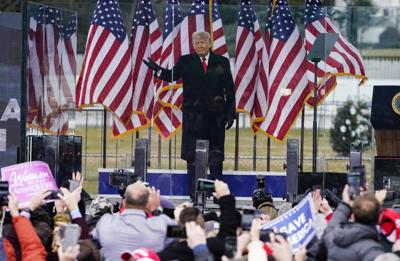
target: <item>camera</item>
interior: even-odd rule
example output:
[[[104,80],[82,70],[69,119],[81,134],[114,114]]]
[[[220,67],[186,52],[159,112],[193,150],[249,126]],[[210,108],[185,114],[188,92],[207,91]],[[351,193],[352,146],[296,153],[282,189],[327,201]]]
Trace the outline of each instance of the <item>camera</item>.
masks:
[[[7,206],[8,204],[8,198],[9,188],[8,181],[0,181],[0,206]]]
[[[256,178],[257,185],[257,189],[263,189],[264,191],[265,187],[265,177],[261,175],[258,175]]]
[[[270,242],[270,236],[268,236],[272,233],[276,235],[282,236],[286,241],[287,239],[287,234],[283,232],[280,232],[274,233],[272,229],[267,229],[265,230],[260,230],[260,241],[265,242]]]
[[[241,226],[243,231],[250,231],[252,224],[252,222],[256,215],[256,213],[255,209],[251,208],[247,208],[249,209],[243,209],[242,220],[242,224]]]
[[[273,199],[271,194],[269,193],[267,193],[263,190],[257,189],[253,192],[252,199],[253,205],[256,209],[257,208],[263,203],[268,202],[273,203]]]
[[[174,238],[187,238],[186,231],[185,227],[177,225],[168,225],[167,228],[167,237]]]
[[[135,182],[139,179],[133,172],[128,171],[124,169],[117,169],[110,173],[109,178],[109,185],[120,188],[121,187],[125,187]]]
[[[59,199],[58,194],[61,194],[62,196],[62,192],[59,188],[58,190],[50,190],[48,191],[52,193],[50,195],[45,198],[48,200],[55,200]]]
[[[347,181],[349,188],[349,194],[351,199],[353,199],[357,197],[360,193],[361,181],[360,173],[356,172],[349,172],[347,176]]]
[[[205,179],[199,178],[197,181],[197,191],[208,192],[215,192],[215,182],[212,180]]]
[[[265,180],[264,176],[259,175],[258,177],[257,175],[256,182],[257,188],[253,191],[252,198],[253,206],[256,208],[258,208],[262,203],[267,202],[273,203],[272,195],[270,193],[266,193],[265,190]]]

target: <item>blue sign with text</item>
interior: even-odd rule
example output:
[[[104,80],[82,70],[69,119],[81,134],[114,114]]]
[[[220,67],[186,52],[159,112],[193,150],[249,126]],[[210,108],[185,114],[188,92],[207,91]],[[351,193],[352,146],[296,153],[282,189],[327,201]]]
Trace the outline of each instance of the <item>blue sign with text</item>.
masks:
[[[285,214],[266,224],[261,228],[262,230],[269,229],[275,229],[279,232],[287,233],[287,239],[291,245],[293,253],[297,251],[302,245],[305,246],[316,236],[316,232],[313,226],[314,221],[315,217],[313,209],[314,209],[311,193],[309,193],[298,205],[287,212]]]

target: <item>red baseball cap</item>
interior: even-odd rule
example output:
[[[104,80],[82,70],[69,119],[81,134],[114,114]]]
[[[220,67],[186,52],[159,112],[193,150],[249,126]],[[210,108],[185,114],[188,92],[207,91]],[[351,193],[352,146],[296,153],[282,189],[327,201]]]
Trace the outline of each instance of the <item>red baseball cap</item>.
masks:
[[[153,251],[149,249],[141,247],[131,252],[127,251],[123,253],[122,252],[121,259],[127,261],[131,258],[134,258],[135,261],[160,261],[160,259],[157,254]]]

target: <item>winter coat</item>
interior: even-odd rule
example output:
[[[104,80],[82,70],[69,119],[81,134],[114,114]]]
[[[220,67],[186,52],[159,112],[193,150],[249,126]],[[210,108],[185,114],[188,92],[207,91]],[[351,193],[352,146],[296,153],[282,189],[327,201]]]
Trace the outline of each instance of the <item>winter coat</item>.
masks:
[[[22,216],[18,216],[11,219],[16,232],[19,242],[21,249],[22,260],[27,261],[46,261],[47,253],[30,220]],[[5,243],[5,249],[7,260],[16,260],[15,252],[11,243],[6,239],[4,243]]]
[[[181,79],[183,83],[182,130],[182,137],[181,158],[188,161],[193,161],[195,153],[196,143],[197,139],[209,140],[209,150],[213,157],[218,157],[217,161],[222,161],[224,157],[225,126],[226,122],[235,118],[235,100],[233,79],[231,73],[229,60],[210,51],[208,63],[206,72],[204,72],[203,66],[199,56],[196,54],[192,54],[181,56],[172,70],[163,69],[159,77],[161,79],[169,82]]]
[[[351,207],[344,203],[341,203],[336,210],[323,235],[322,242],[327,252],[327,260],[340,260],[338,261],[350,260],[354,261],[359,260],[366,261],[373,260],[380,254],[384,253],[384,249],[379,240],[379,236],[375,226],[349,222],[348,220],[351,214]]]

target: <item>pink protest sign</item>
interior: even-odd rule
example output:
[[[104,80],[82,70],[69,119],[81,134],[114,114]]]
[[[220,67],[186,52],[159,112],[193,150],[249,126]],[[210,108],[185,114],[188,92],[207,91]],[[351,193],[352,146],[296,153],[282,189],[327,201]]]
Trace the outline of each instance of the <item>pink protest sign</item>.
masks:
[[[9,192],[13,193],[17,198],[19,202],[19,207],[25,207],[31,198],[38,193],[44,190],[56,190],[57,188],[54,178],[49,167],[46,163],[39,161],[34,161],[8,166],[1,169],[1,180],[9,182]]]

